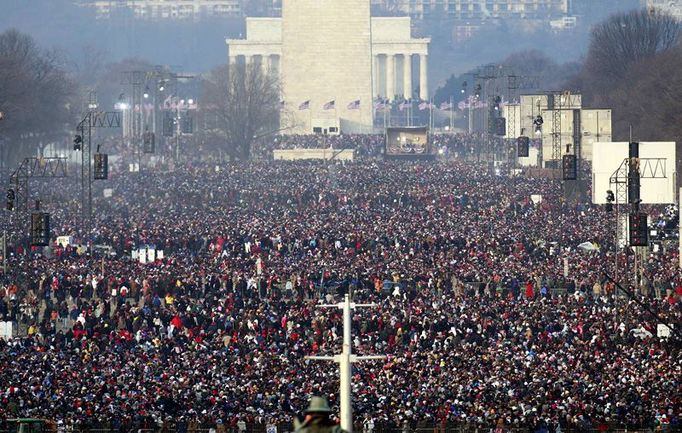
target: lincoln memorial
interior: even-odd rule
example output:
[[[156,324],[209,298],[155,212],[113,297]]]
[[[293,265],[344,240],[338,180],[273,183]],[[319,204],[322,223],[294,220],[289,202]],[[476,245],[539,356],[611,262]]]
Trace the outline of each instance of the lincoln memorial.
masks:
[[[370,0],[283,0],[282,18],[247,18],[245,39],[227,39],[230,64],[254,62],[261,65],[265,73],[278,75],[281,81],[284,107],[294,120],[290,133],[334,133],[339,131],[351,133],[372,131],[375,111],[374,102],[377,97],[393,100],[416,98],[427,100],[429,95],[428,78],[428,50],[429,38],[412,38],[410,17],[370,17]]]

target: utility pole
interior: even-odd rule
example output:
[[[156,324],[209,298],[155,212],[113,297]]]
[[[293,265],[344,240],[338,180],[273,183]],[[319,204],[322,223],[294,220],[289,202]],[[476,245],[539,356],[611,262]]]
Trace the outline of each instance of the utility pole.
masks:
[[[7,272],[7,231],[3,229],[2,246],[3,268],[3,275],[6,276]]]
[[[352,375],[351,364],[359,361],[385,359],[387,356],[358,356],[352,354],[351,323],[351,310],[356,308],[367,307],[376,307],[376,304],[357,304],[350,301],[350,295],[346,294],[343,302],[336,304],[327,304],[319,305],[320,308],[337,308],[343,310],[343,340],[342,353],[334,356],[310,356],[305,359],[333,361],[339,364],[340,387],[339,393],[340,399],[340,411],[341,429],[348,433],[352,433],[353,429],[352,397],[351,394],[351,379]]]

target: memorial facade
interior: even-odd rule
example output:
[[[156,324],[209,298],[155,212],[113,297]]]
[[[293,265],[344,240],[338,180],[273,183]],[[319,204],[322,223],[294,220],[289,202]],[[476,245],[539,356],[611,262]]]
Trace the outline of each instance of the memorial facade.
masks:
[[[281,18],[246,18],[246,39],[227,39],[229,63],[256,63],[262,65],[265,73],[277,75],[281,79],[284,107],[293,119],[288,131],[294,133],[335,133],[339,131],[355,133],[372,131],[375,107],[374,102],[377,97],[394,100],[411,98],[428,99],[428,50],[429,38],[413,38],[411,34],[411,22],[409,17],[370,17],[370,0],[284,0]]]

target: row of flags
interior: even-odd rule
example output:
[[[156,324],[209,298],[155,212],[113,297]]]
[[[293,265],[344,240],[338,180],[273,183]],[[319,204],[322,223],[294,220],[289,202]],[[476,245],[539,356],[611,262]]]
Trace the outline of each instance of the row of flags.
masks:
[[[349,103],[346,107],[349,110],[359,110],[361,106],[360,104],[360,100],[356,100]],[[332,100],[327,102],[323,106],[323,110],[336,110],[336,100]],[[307,100],[299,105],[298,110],[307,110],[311,108],[311,100]],[[281,104],[284,105],[284,101],[282,101]]]
[[[428,101],[420,101],[417,107],[420,111],[431,109],[439,109],[445,111],[452,110],[453,104],[448,102],[444,102],[439,105],[433,103]],[[376,101],[374,106],[376,110],[384,110],[389,107],[390,107],[391,103],[388,99],[380,99]],[[409,100],[405,100],[398,104],[398,108],[401,112],[412,107],[413,101]]]
[[[418,105],[418,110],[423,111],[428,109],[453,110],[453,104],[446,102],[441,103],[439,106],[427,101],[421,101]],[[387,99],[378,98],[374,104],[374,110],[384,110],[390,106],[391,102]],[[359,110],[361,107],[361,100],[355,100],[346,105],[347,110]],[[327,101],[323,106],[323,110],[336,110],[336,100]],[[298,110],[302,111],[311,109],[311,100],[306,100],[298,106]],[[413,101],[405,100],[398,105],[399,110],[402,111],[411,107]],[[281,105],[284,106],[285,102],[281,100]]]

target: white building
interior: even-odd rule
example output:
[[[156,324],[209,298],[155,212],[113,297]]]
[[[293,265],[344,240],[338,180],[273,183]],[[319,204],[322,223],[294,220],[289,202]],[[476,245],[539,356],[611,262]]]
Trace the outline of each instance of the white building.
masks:
[[[328,0],[322,3],[318,0],[284,0],[282,18],[247,18],[246,39],[228,39],[229,63],[260,63],[266,71],[280,76],[286,110],[294,115],[297,125],[291,132],[315,132],[336,127],[345,132],[368,132],[373,128],[374,98],[378,96],[391,99],[417,97],[428,100],[428,50],[429,38],[412,38],[410,17],[370,17],[370,0]],[[310,108],[303,110],[298,108],[308,100]],[[334,109],[324,106],[334,100]],[[358,101],[358,107],[351,104]]]
[[[438,0],[372,0],[373,4],[395,12],[406,13],[419,18],[444,14],[451,18],[468,20],[489,19],[523,18],[534,19],[553,19],[569,14],[569,0]]]
[[[642,3],[648,8],[656,8],[668,13],[673,16],[679,20],[682,20],[682,1],[678,0],[642,0]]]
[[[574,143],[576,138],[580,138],[582,159],[592,160],[592,145],[596,142],[612,141],[612,122],[611,109],[583,109],[581,95],[576,94],[566,95],[556,94],[553,108],[548,106],[549,98],[547,94],[538,95],[520,95],[520,103],[503,105],[502,114],[507,122],[507,138],[512,139],[522,135],[526,135],[533,139],[541,139],[543,161],[555,160],[554,149],[555,138],[558,134],[560,146],[560,155],[566,154],[566,144],[570,145],[569,153],[575,153]],[[534,122],[539,114],[543,118],[543,123],[538,134]],[[579,136],[575,130],[576,126],[580,127]],[[555,118],[557,123],[555,128],[554,122]]]
[[[91,3],[85,3],[84,6],[91,6],[95,8],[97,18],[102,19],[110,18],[112,14],[118,11],[130,10],[135,18],[152,20],[171,19],[198,19],[204,17],[236,17],[242,15],[241,0],[98,0]]]
[[[642,0],[644,5],[648,8],[656,8],[661,10],[670,14],[679,20],[682,20],[682,0]]]

